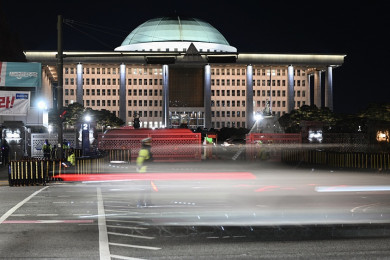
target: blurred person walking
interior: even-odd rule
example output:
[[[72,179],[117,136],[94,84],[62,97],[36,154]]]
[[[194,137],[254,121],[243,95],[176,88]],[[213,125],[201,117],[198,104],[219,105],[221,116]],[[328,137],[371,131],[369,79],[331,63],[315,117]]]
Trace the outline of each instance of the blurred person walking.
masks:
[[[146,138],[142,140],[141,141],[141,148],[139,152],[138,156],[136,160],[137,170],[138,173],[146,173],[148,165],[153,159],[151,151],[151,145],[152,139],[150,138]],[[151,180],[145,180],[141,182],[143,184],[141,193],[137,203],[137,207],[143,207],[147,206],[151,204]]]

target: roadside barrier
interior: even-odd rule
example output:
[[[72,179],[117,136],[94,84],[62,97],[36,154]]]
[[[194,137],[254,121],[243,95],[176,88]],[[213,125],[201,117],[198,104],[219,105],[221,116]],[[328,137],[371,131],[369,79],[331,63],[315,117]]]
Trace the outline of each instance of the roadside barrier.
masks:
[[[45,185],[49,179],[47,174],[48,170],[47,165],[44,160],[24,160],[20,161],[10,161],[9,166],[9,186],[23,186],[41,184]]]
[[[372,169],[382,171],[386,171],[390,170],[390,153],[385,152],[381,153],[361,153],[363,152],[356,153],[348,152],[350,153],[336,152],[321,151],[311,150],[296,150],[292,149],[290,150],[283,150],[281,158],[282,162],[291,163],[301,163],[319,165],[325,165],[335,167],[345,168],[368,169]]]
[[[131,150],[129,149],[111,149],[106,151],[108,154],[109,161],[124,161],[130,163],[131,161]]]
[[[82,157],[77,157],[74,166],[70,166],[63,160],[53,160],[35,159],[15,160],[9,162],[9,170],[8,174],[9,178],[9,186],[18,186],[41,185],[45,185],[50,181],[55,181],[60,178],[61,174],[65,173],[80,174],[100,173],[104,171],[105,158],[101,157],[96,158]]]

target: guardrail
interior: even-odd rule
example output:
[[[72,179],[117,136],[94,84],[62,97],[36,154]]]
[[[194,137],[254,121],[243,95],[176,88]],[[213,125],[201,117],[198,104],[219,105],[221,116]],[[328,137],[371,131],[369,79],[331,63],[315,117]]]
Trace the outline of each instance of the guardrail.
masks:
[[[78,174],[100,173],[104,171],[105,158],[101,157],[92,158],[88,157],[77,157],[74,166],[70,166],[63,160],[48,160],[31,158],[22,160],[9,161],[9,173],[8,171],[9,186],[18,186],[41,185],[46,185],[49,181],[54,181],[60,178],[61,174],[65,173]]]
[[[379,153],[347,152],[332,152],[328,151],[306,150],[293,150],[283,150],[281,157],[282,162],[291,163],[299,163],[319,165],[325,165],[334,167],[347,168],[368,169],[372,169],[382,171],[386,171],[390,170],[390,153],[386,152]]]

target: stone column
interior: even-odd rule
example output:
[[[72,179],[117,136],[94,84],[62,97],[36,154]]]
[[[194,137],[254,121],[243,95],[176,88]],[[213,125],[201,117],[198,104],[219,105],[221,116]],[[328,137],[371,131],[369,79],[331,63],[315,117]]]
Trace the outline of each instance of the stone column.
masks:
[[[325,86],[325,107],[327,107],[331,110],[333,110],[333,82],[332,71],[332,67],[330,66],[328,66],[326,71]]]
[[[295,108],[294,81],[294,68],[291,64],[289,67],[288,65],[287,82],[287,113],[290,113]]]
[[[212,121],[211,116],[211,68],[209,64],[207,64],[204,69],[204,109],[205,113],[204,114],[204,127],[208,129],[210,129],[212,124],[211,121]]]
[[[76,102],[82,105],[83,105],[83,65],[80,63],[78,63],[76,69]]]
[[[314,78],[314,105],[318,107],[319,108],[321,108],[321,75],[321,71],[315,71]]]
[[[246,127],[250,129],[253,126],[254,122],[253,100],[253,66],[249,64],[248,66],[247,64],[246,79]]]
[[[170,126],[169,123],[169,66],[167,65],[163,65],[162,69],[163,75],[162,98],[162,126],[167,128]]]
[[[120,67],[120,71],[119,98],[119,118],[121,118],[127,125],[127,104],[126,99],[127,95],[126,90],[126,66],[125,64],[121,64]]]

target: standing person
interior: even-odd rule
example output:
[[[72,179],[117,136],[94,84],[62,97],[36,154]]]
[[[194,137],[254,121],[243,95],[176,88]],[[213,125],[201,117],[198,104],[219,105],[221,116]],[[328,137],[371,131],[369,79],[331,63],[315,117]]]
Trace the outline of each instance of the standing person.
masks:
[[[51,151],[51,146],[48,140],[49,139],[45,139],[45,141],[42,147],[43,152],[44,156],[45,161],[46,160],[49,160],[50,159]]]
[[[67,160],[70,164],[70,166],[75,166],[75,160],[76,162],[74,150],[72,148],[70,149],[69,150],[69,157],[68,155]]]
[[[141,148],[139,152],[138,156],[136,160],[137,170],[137,172],[141,173],[145,173],[147,170],[147,164],[152,161],[151,144],[151,138],[146,138],[141,141]],[[151,180],[145,180],[144,182],[143,180],[143,185],[141,193],[137,203],[137,207],[142,207],[150,205],[151,201],[150,197],[151,189]]]
[[[54,145],[52,150],[51,153],[51,159],[53,160],[57,160],[57,151],[58,153],[57,149],[57,145]]]

